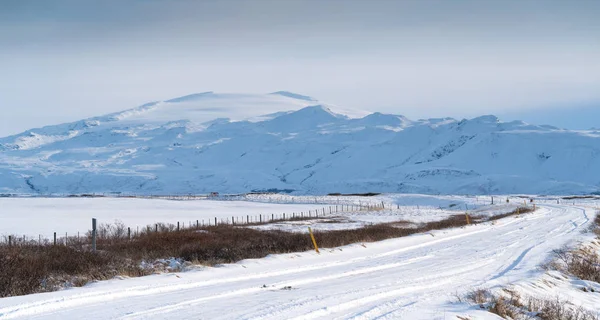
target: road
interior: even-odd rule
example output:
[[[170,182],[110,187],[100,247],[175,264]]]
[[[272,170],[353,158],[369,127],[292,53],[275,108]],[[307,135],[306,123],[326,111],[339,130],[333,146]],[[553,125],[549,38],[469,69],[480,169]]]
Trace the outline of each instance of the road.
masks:
[[[575,242],[591,221],[594,210],[583,207],[544,205],[534,213],[502,219],[495,222],[383,241],[322,250],[320,255],[310,252],[275,255],[255,260],[246,260],[236,264],[174,274],[164,274],[138,278],[98,282],[85,287],[50,293],[0,299],[0,319],[175,319],[439,319],[457,319],[451,316],[465,311],[465,305],[455,303],[455,295],[472,288],[502,286],[539,273],[538,266],[549,258],[552,250]]]

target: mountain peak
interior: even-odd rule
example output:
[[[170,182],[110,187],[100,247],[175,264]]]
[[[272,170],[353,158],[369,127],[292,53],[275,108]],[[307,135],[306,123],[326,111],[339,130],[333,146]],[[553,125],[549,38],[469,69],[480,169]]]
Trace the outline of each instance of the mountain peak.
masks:
[[[410,124],[412,121],[405,117],[400,115],[385,114],[380,112],[375,112],[357,120],[361,123],[367,125],[391,126],[394,127],[404,127]]]
[[[0,192],[17,193],[88,193],[105,191],[176,194],[219,192],[237,193],[257,189],[292,189],[299,193],[414,192],[487,194],[492,193],[577,193],[596,192],[600,170],[595,164],[595,151],[600,139],[598,133],[561,130],[515,122],[499,122],[497,117],[489,115],[461,121],[449,118],[411,121],[401,116],[377,112],[355,118],[346,110],[317,102],[285,97],[290,94],[243,94],[206,92],[149,104],[115,114],[82,120],[72,123],[29,130],[21,134],[0,139],[0,183]]]
[[[308,116],[323,116],[326,118],[344,119],[348,118],[344,115],[335,113],[328,108],[328,107],[321,105],[314,105],[312,106],[308,106],[294,112],[293,113],[297,115]]]
[[[481,116],[471,119],[471,121],[479,123],[498,123],[500,122],[499,118],[493,115],[483,115],[485,116]]]
[[[333,112],[327,107],[320,105],[311,106],[305,107],[299,110],[283,114],[265,122],[265,126],[271,130],[276,131],[288,132],[293,131],[301,131],[311,129],[326,124],[345,120],[347,117]]]

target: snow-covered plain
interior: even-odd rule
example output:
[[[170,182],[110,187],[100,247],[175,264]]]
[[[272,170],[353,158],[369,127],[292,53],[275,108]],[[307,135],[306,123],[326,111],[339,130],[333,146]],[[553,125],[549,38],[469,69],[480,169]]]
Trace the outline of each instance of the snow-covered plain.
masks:
[[[285,190],[299,194],[314,194],[368,192],[393,192],[439,194],[495,194],[506,193],[559,194],[580,194],[600,192],[600,130],[570,131],[544,125],[535,125],[522,122],[503,122],[491,115],[467,120],[445,119],[410,120],[400,115],[350,111],[307,97],[287,92],[272,94],[225,94],[208,92],[148,104],[126,111],[65,124],[29,130],[24,133],[0,139],[0,193],[35,194],[39,195],[95,193],[176,194],[219,192],[234,193],[273,189]]]
[[[215,216],[219,223],[230,223],[232,217],[238,221],[245,221],[249,215],[252,222],[257,222],[263,216],[264,221],[270,220],[274,214],[276,219],[282,219],[284,212],[287,218],[304,213],[319,211],[320,216],[324,216],[322,209],[326,209],[325,216],[335,218],[335,223],[328,223],[322,220],[288,222],[257,227],[262,230],[276,228],[284,230],[305,232],[308,225],[324,230],[357,228],[367,224],[408,220],[418,223],[442,219],[450,215],[464,212],[468,209],[475,214],[487,214],[503,213],[514,209],[523,199],[513,197],[509,205],[503,205],[504,199],[508,196],[496,197],[496,206],[489,207],[491,197],[440,196],[397,194],[385,194],[372,197],[296,196],[269,194],[234,197],[235,201],[142,199],[128,198],[0,198],[0,236],[14,235],[27,237],[31,239],[51,238],[56,231],[58,236],[84,234],[91,228],[91,219],[95,218],[101,223],[122,222],[134,231],[156,223],[176,224],[180,222],[183,226],[195,225],[196,221],[202,224],[214,224]],[[359,207],[375,206],[384,204],[385,210],[355,209]],[[330,214],[329,209],[337,206],[340,212]],[[354,210],[342,209],[342,205],[354,206]]]
[[[50,293],[0,299],[0,319],[62,319],[75,318],[98,319],[171,319],[175,318],[198,319],[454,319],[459,316],[475,319],[498,319],[475,306],[456,302],[455,295],[476,288],[496,288],[529,282],[529,292],[539,295],[561,293],[543,278],[548,276],[537,266],[551,258],[552,250],[567,245],[574,246],[590,237],[584,233],[594,216],[595,201],[586,201],[585,205],[575,206],[571,204],[544,204],[536,212],[516,217],[509,217],[493,222],[373,243],[358,244],[337,248],[322,249],[320,255],[313,252],[273,255],[263,259],[247,260],[238,263],[211,268],[194,269],[186,272],[156,275],[139,278],[104,281],[77,288]],[[600,296],[591,294],[575,302],[592,311],[599,312]]]
[[[91,223],[92,217],[98,219],[98,223],[113,223],[117,220],[122,222],[134,231],[156,223],[167,223],[176,224],[180,222],[186,226],[199,220],[199,223],[214,224],[214,217],[218,218],[219,222],[233,218],[246,218],[249,214],[255,222],[257,215],[266,215],[299,212],[324,208],[322,204],[286,204],[232,201],[216,201],[208,200],[186,201],[146,199],[116,198],[0,198],[0,236],[9,235],[25,236],[36,239],[40,236],[50,238],[56,231],[58,236],[84,234],[91,229]]]

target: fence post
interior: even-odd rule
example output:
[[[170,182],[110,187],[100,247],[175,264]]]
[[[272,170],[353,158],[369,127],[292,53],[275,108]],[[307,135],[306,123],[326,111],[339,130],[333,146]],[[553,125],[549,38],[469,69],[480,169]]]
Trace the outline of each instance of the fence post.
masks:
[[[317,243],[315,239],[314,235],[311,228],[309,226],[308,228],[310,235],[311,238],[314,246],[315,251],[319,254],[320,254]]]
[[[177,225],[177,231],[180,231],[180,223],[178,220]]]
[[[57,239],[56,232],[54,232],[54,237],[53,235],[54,241],[53,243],[55,247],[57,243]]]
[[[276,220],[274,218],[274,214],[272,214],[272,218],[271,221],[272,221]]]
[[[217,217],[215,217],[215,226],[217,226],[218,222],[217,221]]]
[[[96,218],[93,218],[92,221],[92,252],[96,252],[96,230],[97,222]]]
[[[155,232],[158,232],[158,224],[155,224]]]
[[[250,222],[249,219],[249,215],[247,215],[247,224],[251,223]],[[285,214],[284,213],[284,215],[285,215]]]
[[[8,237],[9,247],[12,246],[12,237],[10,234]]]
[[[131,240],[131,229],[132,228],[128,227],[128,240]]]
[[[232,218],[232,225],[235,225],[235,219],[233,215]]]

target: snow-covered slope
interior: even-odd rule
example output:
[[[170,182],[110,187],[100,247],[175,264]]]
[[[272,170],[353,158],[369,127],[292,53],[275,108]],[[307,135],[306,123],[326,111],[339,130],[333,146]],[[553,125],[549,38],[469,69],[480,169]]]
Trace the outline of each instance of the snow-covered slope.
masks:
[[[37,194],[122,192],[145,194],[183,194],[215,191],[232,193],[266,189],[293,190],[298,193],[361,192],[463,193],[473,194],[516,193],[590,193],[600,191],[600,131],[568,131],[549,126],[538,126],[520,122],[500,122],[494,115],[459,121],[452,118],[411,120],[399,115],[350,113],[312,98],[288,92],[268,94],[220,94],[207,92],[144,105],[130,110],[71,123],[30,130],[18,135],[0,139],[0,193],[33,193]]]

